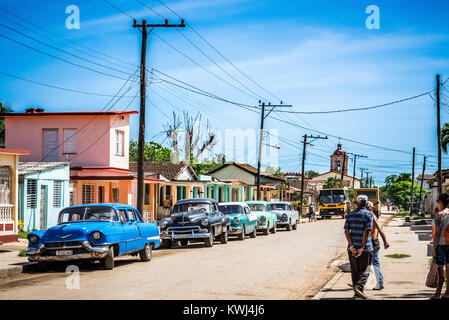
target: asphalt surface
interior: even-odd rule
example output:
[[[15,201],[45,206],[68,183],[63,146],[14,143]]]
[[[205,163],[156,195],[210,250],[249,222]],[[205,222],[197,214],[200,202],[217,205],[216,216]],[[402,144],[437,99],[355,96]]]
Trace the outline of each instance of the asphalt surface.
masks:
[[[210,249],[199,243],[167,250],[154,250],[152,260],[148,262],[142,262],[136,257],[127,256],[116,259],[116,266],[114,270],[103,270],[100,265],[79,264],[79,290],[73,273],[66,274],[66,265],[60,265],[46,273],[35,271],[0,282],[0,299],[143,299],[233,299],[237,300],[254,299],[310,299],[332,278],[336,271],[329,264],[344,254],[346,243],[343,231],[344,220],[337,218],[330,220],[320,220],[314,223],[299,224],[298,229],[289,232],[279,229],[277,233],[263,236],[260,232],[254,240],[247,237],[243,242],[231,237],[228,244],[217,243]]]

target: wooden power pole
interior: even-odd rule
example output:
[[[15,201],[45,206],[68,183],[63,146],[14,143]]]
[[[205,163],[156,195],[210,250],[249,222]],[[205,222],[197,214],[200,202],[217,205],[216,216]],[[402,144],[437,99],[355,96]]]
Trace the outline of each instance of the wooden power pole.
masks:
[[[414,189],[415,165],[415,146],[413,149],[412,172],[412,180],[411,189],[410,193],[411,193],[410,211],[410,216],[412,215],[412,211],[414,196]]]
[[[418,212],[420,212],[420,207],[422,199],[422,195],[423,185],[425,171],[426,163],[426,156],[424,156],[424,159],[422,172],[420,186],[419,200],[418,207]]]
[[[139,123],[138,153],[137,164],[137,209],[143,216],[143,201],[144,179],[143,167],[144,157],[145,133],[145,114],[146,80],[146,53],[148,32],[147,28],[151,28],[150,33],[154,28],[163,27],[186,27],[183,18],[180,24],[168,24],[168,20],[165,20],[165,24],[148,24],[143,19],[141,24],[137,24],[137,20],[134,20],[133,28],[138,28],[142,33],[141,52],[140,77],[140,100]]]
[[[441,133],[440,112],[440,76],[438,73],[436,76],[436,93],[437,115],[437,129],[438,151],[438,197],[442,192],[442,180],[441,167],[442,163],[441,144]]]
[[[353,181],[352,185],[354,189],[355,187],[356,165],[356,161],[357,157],[365,158],[369,158],[365,155],[361,155],[347,152],[349,153],[346,154],[353,155],[354,159],[353,168]],[[362,174],[363,176],[363,172],[362,170]],[[363,180],[363,177],[362,178]]]
[[[262,146],[263,140],[264,121],[268,116],[275,108],[282,107],[293,107],[290,105],[284,105],[282,101],[281,101],[279,105],[271,105],[271,103],[270,102],[267,106],[265,103],[261,103],[261,101],[259,101],[259,105],[261,108],[261,113],[260,132],[259,137],[258,154],[257,175],[256,180],[256,184],[257,192],[256,190],[257,200],[262,200],[261,198],[260,183],[261,161]],[[270,108],[272,109],[265,115],[265,108],[266,106]]]
[[[328,139],[328,137],[315,136],[309,135],[304,135],[303,138],[303,150],[302,159],[301,180],[300,201],[300,209],[299,214],[302,214],[303,204],[304,189],[305,175],[305,165],[306,151],[306,147],[307,145],[311,145],[311,142],[307,142],[307,138],[315,139],[312,141],[319,139]]]

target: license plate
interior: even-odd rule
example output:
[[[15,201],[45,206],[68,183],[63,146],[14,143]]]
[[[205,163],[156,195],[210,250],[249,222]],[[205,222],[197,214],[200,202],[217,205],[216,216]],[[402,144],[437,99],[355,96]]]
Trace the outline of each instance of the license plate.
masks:
[[[64,256],[73,255],[73,250],[57,250],[56,252],[56,256]]]
[[[179,233],[178,238],[187,238],[190,236],[187,234],[180,234]]]

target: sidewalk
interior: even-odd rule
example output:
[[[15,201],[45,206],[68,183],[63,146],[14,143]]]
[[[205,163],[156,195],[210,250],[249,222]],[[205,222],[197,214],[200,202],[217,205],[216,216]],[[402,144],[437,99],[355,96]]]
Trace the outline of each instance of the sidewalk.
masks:
[[[20,274],[27,270],[33,263],[29,263],[26,257],[19,257],[18,255],[21,249],[26,249],[27,245],[27,239],[19,239],[19,242],[10,243],[6,243],[0,246],[0,281],[4,278]]]
[[[433,294],[435,290],[425,286],[426,279],[429,268],[427,249],[428,237],[422,237],[423,233],[430,233],[429,226],[410,226],[410,223],[404,223],[404,219],[400,218],[393,218],[387,226],[383,228],[390,246],[386,251],[382,246],[380,253],[380,257],[382,269],[384,277],[384,289],[379,291],[372,290],[374,283],[373,271],[371,273],[365,288],[365,293],[370,300],[381,300],[410,299],[417,300],[430,298]],[[354,292],[347,284],[351,282],[351,274],[340,271],[330,281],[312,300],[353,300]],[[411,256],[399,259],[390,258],[385,256],[391,254],[407,254]]]

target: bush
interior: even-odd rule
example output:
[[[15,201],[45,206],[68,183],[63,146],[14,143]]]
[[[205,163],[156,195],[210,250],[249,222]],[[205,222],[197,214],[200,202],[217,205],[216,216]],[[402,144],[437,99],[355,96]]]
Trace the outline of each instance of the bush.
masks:
[[[21,249],[18,255],[18,256],[22,257],[26,257],[26,252],[27,250],[26,249],[22,249],[22,251]]]
[[[18,233],[18,238],[23,239],[27,239],[28,232],[20,231]]]

